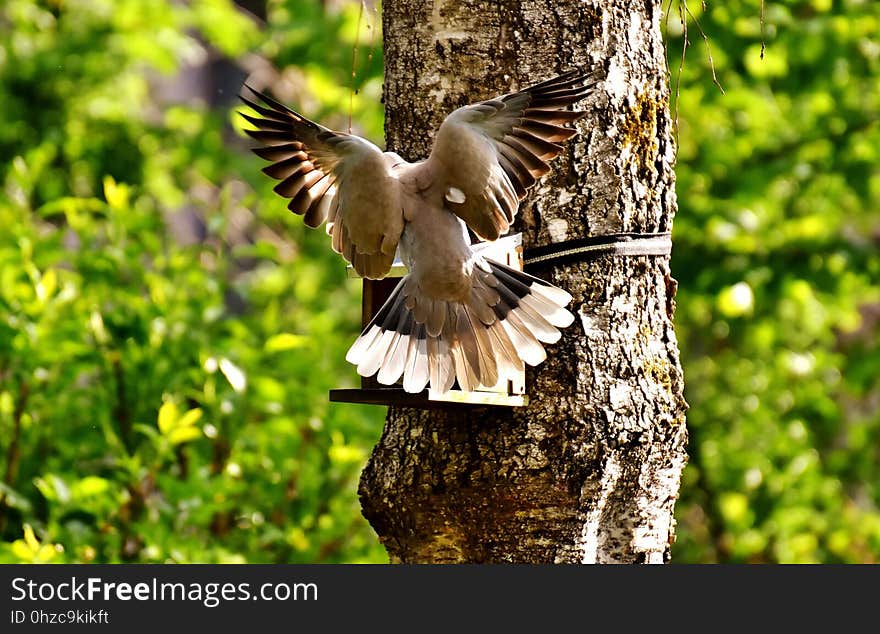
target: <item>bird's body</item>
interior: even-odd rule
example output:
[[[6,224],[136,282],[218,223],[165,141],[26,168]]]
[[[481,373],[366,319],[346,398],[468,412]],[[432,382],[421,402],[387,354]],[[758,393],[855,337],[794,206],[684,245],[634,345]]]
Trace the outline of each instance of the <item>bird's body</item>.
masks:
[[[420,164],[403,164],[396,168],[403,195],[405,225],[400,242],[401,257],[415,284],[438,299],[451,300],[461,298],[463,292],[467,290],[467,265],[471,258],[471,249],[466,224],[443,206],[443,193],[439,187],[430,184],[423,190],[418,180],[420,172],[415,168]]]
[[[509,231],[519,204],[529,187],[550,169],[546,163],[563,149],[559,144],[576,132],[563,126],[581,115],[564,108],[586,96],[596,79],[571,71],[521,91],[459,109],[449,115],[438,130],[430,157],[413,164],[356,136],[327,130],[257,92],[268,108],[245,100],[262,118],[244,116],[259,128],[247,132],[266,145],[253,151],[274,163],[263,171],[281,181],[275,191],[291,200],[289,207],[313,227],[326,221],[333,247],[364,277],[378,279],[387,275],[398,247],[408,272],[346,355],[363,376],[377,375],[378,382],[391,385],[402,378],[405,391],[418,392],[427,386],[444,393],[456,382],[466,391],[517,376],[526,364],[538,365],[546,356],[542,343],[554,343],[574,318],[564,307],[572,300],[568,293],[539,279],[483,257],[471,245],[467,227],[483,240],[494,240]]]

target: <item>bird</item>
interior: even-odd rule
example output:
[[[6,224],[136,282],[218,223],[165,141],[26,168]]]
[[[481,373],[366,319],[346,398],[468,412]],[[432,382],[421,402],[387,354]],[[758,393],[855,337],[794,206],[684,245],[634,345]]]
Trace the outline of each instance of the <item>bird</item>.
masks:
[[[599,80],[597,73],[574,68],[526,88],[458,108],[446,116],[436,132],[428,158],[411,163],[359,136],[326,128],[245,84],[250,96],[239,97],[257,115],[240,113],[255,128],[243,131],[261,144],[252,151],[270,164],[262,171],[278,182],[273,191],[289,201],[288,208],[313,229],[325,223],[332,247],[364,278],[381,279],[388,274],[398,252],[408,271],[345,355],[362,377],[374,376],[382,386],[401,383],[407,393],[420,393],[427,387],[441,395],[457,386],[468,392],[519,376],[526,365],[537,366],[547,358],[544,344],[555,344],[575,318],[567,308],[573,297],[561,287],[481,255],[468,230],[481,242],[493,241],[510,232],[520,203],[537,181],[551,170],[548,163],[564,150],[562,143],[578,133],[572,125],[586,113],[570,108],[593,92]]]

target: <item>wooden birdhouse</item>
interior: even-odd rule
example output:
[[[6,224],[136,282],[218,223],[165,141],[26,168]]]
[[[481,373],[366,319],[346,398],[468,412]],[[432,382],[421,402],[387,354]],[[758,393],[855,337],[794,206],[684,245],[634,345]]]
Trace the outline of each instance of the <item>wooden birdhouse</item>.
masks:
[[[460,389],[457,382],[450,391],[441,394],[429,388],[418,394],[406,393],[401,384],[386,386],[379,383],[375,376],[361,378],[361,387],[353,389],[334,389],[329,392],[329,401],[429,408],[460,405],[505,406],[512,407],[528,405],[528,398],[525,394],[525,371],[513,380],[501,379],[498,384],[489,388],[481,386],[477,391],[465,391]],[[362,327],[366,327],[385,302],[407,270],[403,263],[398,259],[394,263],[388,276],[381,280],[363,280],[362,309]],[[473,249],[485,257],[507,265],[518,270],[523,270],[522,234],[514,234],[495,241],[472,245]],[[359,277],[350,265],[348,271],[350,277]]]

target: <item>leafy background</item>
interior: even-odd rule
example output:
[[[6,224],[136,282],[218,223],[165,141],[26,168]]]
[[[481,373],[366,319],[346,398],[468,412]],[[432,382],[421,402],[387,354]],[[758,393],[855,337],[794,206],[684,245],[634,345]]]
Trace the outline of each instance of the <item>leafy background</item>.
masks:
[[[0,562],[372,562],[388,560],[356,503],[356,479],[384,420],[381,408],[327,404],[327,389],[355,384],[343,353],[359,328],[359,294],[320,232],[309,231],[276,200],[240,132],[235,95],[246,78],[329,125],[382,140],[381,51],[376,10],[353,1],[262,0],[6,0],[0,9],[0,424]],[[676,320],[690,403],[691,459],[684,475],[674,556],[677,562],[872,562],[880,559],[880,355],[880,167],[880,5],[869,0],[766,1],[761,29],[761,2],[691,4],[683,26],[676,0],[666,24],[672,82],[677,85],[684,28],[691,43],[674,106],[679,118],[678,196],[673,269],[680,283]],[[715,72],[725,92],[715,86],[699,27],[709,36]]]

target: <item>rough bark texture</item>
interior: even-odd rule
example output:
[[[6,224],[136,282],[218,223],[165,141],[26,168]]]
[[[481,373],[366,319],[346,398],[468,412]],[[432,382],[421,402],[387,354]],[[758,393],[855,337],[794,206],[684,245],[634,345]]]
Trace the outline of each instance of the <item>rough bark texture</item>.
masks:
[[[687,452],[682,376],[672,321],[674,286],[667,257],[605,257],[592,261],[548,268],[535,272],[572,293],[579,318],[548,351],[548,360],[528,375],[529,407],[516,409],[491,408],[436,411],[391,408],[382,437],[362,475],[360,491],[363,511],[395,562],[666,562],[674,534],[673,509]],[[672,136],[664,49],[660,34],[661,0],[524,0],[520,2],[385,0],[383,8],[386,70],[385,89],[387,146],[411,160],[425,157],[441,118],[460,105],[531,84],[574,65],[603,68],[608,78],[597,94],[581,105],[590,112],[579,124],[581,134],[568,143],[567,154],[553,164],[553,171],[522,207],[517,225],[527,246],[604,233],[669,231],[675,210]]]

